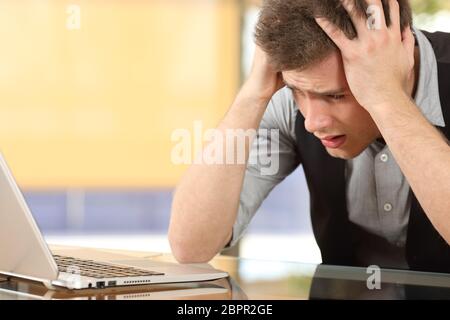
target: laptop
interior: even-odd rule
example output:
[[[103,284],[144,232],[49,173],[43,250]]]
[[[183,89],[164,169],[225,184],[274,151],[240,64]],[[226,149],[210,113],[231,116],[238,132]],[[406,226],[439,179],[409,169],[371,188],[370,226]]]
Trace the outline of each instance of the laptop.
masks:
[[[134,286],[157,283],[195,282],[213,280],[228,277],[228,273],[212,268],[206,268],[198,266],[155,261],[148,263],[136,260],[128,263],[97,261],[93,259],[81,259],[69,256],[53,255],[43,237],[20,190],[15,181],[2,154],[0,152],[0,274],[8,276],[42,282],[46,287],[53,289],[60,287],[74,290],[79,289],[96,288],[100,289],[121,286]]]

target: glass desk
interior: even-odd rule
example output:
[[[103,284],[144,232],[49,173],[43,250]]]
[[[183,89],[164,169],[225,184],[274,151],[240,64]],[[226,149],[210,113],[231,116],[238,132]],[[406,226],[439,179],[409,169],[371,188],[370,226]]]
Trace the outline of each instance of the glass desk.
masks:
[[[283,262],[243,259],[217,255],[209,264],[199,264],[200,267],[213,267],[228,272],[230,277],[213,281],[193,283],[167,284],[162,285],[158,284],[130,287],[121,287],[102,289],[76,290],[49,290],[39,283],[15,279],[0,280],[0,299],[39,299],[126,300],[142,299],[237,300],[249,300],[333,299],[450,299],[450,274],[430,273],[388,269],[379,270],[379,286],[374,286],[375,281],[374,272],[365,268],[306,264],[294,262]],[[87,259],[122,261],[143,268],[152,261],[175,262],[174,258],[169,254],[110,250],[53,246],[52,251],[56,254],[64,254]]]

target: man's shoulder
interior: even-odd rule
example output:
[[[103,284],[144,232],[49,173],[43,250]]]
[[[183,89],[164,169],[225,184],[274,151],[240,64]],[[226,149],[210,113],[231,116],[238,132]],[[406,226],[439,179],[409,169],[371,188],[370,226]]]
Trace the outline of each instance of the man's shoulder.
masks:
[[[290,89],[286,87],[284,87],[277,92],[272,98],[268,106],[263,118],[262,123],[263,126],[269,128],[275,128],[280,129],[281,133],[284,134],[292,135],[294,129],[296,116],[297,116],[298,109]]]
[[[430,42],[435,52],[436,57],[438,62],[445,63],[450,63],[450,33],[438,31],[436,32],[429,32],[422,30],[420,30]]]
[[[427,38],[437,42],[450,42],[450,33],[448,32],[438,31],[432,32],[420,29],[419,31],[423,33]]]
[[[271,100],[271,104],[274,104],[278,106],[283,106],[288,107],[286,106],[292,107],[290,108],[295,107],[295,101],[293,97],[292,92],[288,87],[283,87],[283,88],[277,91],[273,96]]]

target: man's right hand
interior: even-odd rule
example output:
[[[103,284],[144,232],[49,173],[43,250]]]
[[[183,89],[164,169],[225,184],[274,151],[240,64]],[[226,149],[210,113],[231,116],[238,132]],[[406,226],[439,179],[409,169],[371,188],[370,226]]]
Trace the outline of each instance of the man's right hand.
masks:
[[[246,93],[261,99],[269,101],[276,92],[282,88],[284,84],[281,72],[277,72],[270,63],[266,53],[258,46],[256,46],[255,51],[251,72],[242,89]]]

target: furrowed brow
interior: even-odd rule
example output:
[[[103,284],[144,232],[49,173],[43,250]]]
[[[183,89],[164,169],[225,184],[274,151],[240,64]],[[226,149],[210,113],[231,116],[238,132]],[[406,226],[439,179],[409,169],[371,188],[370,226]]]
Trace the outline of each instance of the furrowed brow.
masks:
[[[307,92],[323,96],[326,96],[337,95],[345,93],[348,90],[345,88],[337,88],[339,89],[334,89],[322,91],[317,91],[307,90]],[[300,91],[304,91],[293,85],[283,80],[285,84],[289,89],[294,90]]]

